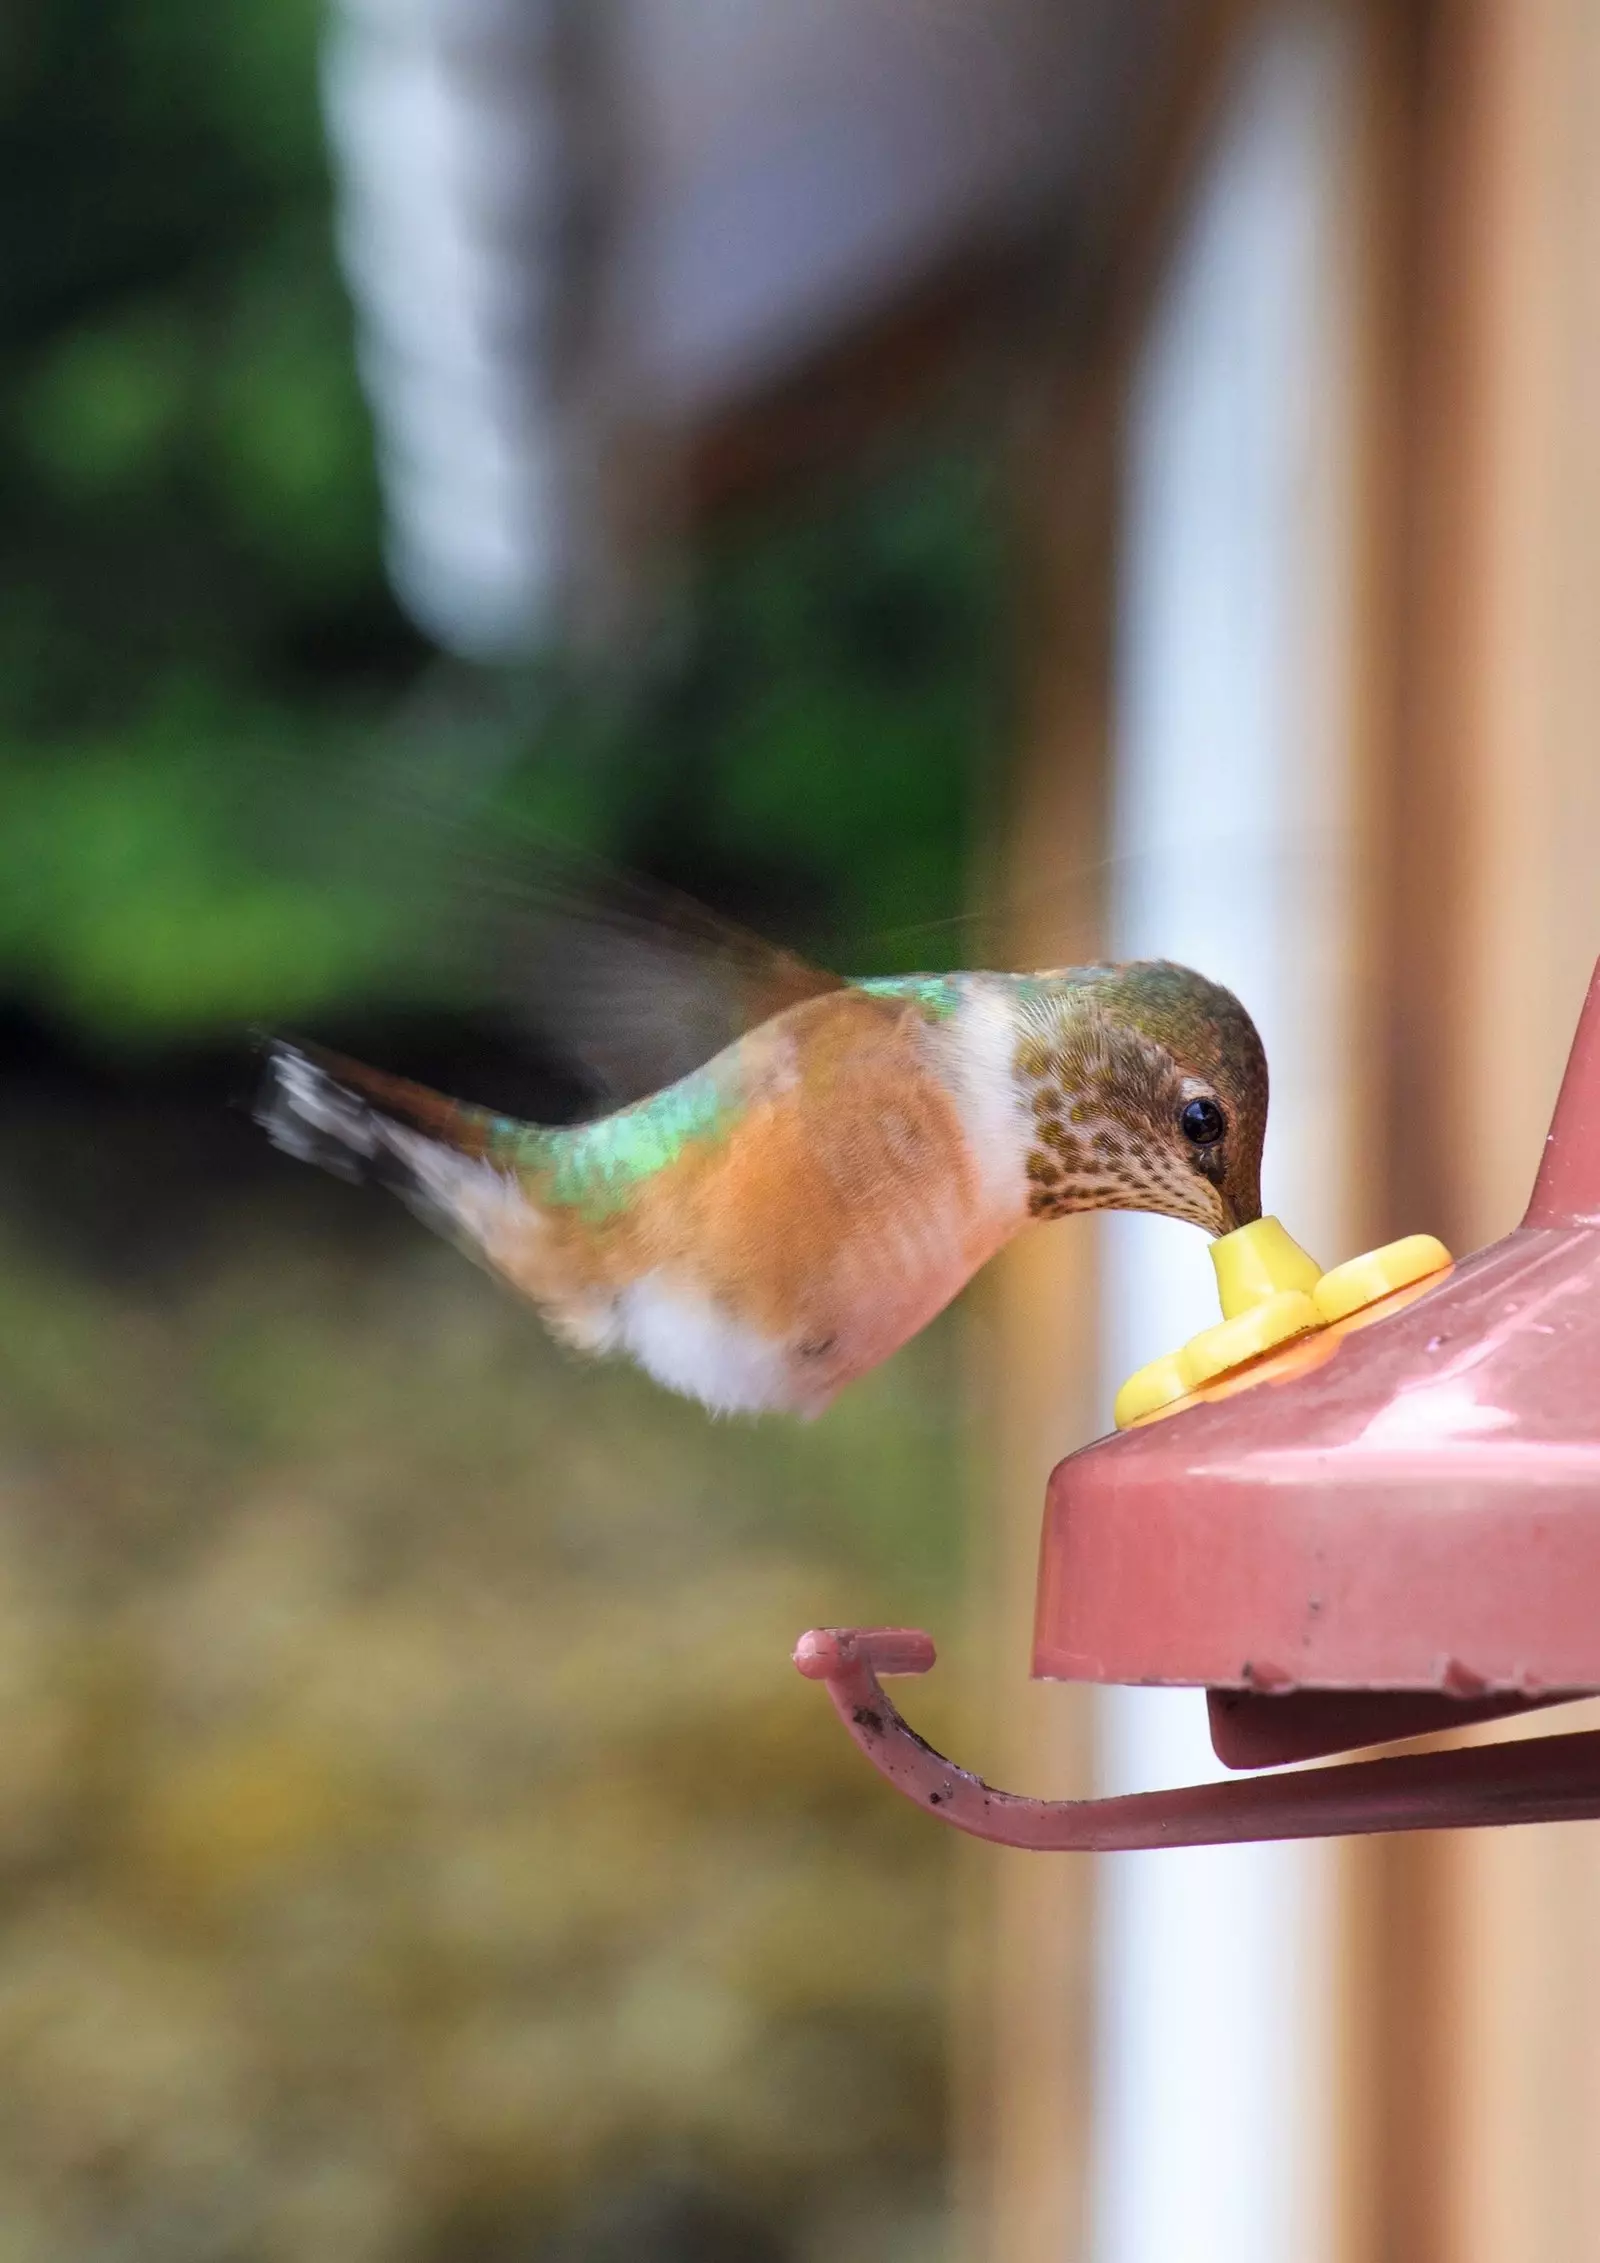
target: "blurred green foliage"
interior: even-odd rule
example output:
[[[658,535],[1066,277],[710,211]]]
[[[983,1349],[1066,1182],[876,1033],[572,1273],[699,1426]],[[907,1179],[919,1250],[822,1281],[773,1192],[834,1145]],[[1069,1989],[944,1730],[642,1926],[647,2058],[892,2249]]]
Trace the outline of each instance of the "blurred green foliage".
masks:
[[[559,660],[492,683],[442,664],[402,620],[385,586],[372,452],[332,244],[330,193],[316,103],[317,7],[307,0],[11,0],[0,37],[0,804],[0,988],[84,1030],[159,1039],[366,998],[387,981],[383,919],[259,859],[264,807],[291,776],[306,834],[315,835],[320,785],[415,760],[419,741],[468,779],[489,759],[503,791],[535,822],[594,849],[742,893],[826,949],[957,910],[972,800],[993,729],[997,560],[981,465],[957,455],[897,470],[786,525],[729,535],[691,574],[687,632],[666,658],[629,654],[608,683]],[[910,946],[869,952],[885,968],[916,959]]]

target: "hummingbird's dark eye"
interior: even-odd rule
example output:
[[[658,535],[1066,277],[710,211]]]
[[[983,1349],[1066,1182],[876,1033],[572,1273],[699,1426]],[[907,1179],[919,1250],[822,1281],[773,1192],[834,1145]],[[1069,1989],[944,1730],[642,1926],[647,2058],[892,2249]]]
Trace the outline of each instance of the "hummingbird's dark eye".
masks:
[[[1184,1136],[1195,1146],[1212,1147],[1223,1139],[1227,1125],[1222,1110],[1214,1101],[1207,1099],[1193,1099],[1183,1108],[1179,1121]]]

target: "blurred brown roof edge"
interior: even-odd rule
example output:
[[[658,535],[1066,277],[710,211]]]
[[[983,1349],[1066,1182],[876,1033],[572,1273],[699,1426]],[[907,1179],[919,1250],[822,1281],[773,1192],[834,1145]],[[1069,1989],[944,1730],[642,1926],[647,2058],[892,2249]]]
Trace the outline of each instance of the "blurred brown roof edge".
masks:
[[[977,18],[951,14],[941,0],[791,0],[750,10],[699,0],[346,0],[329,55],[329,119],[341,185],[341,225],[383,461],[397,580],[413,611],[444,642],[492,656],[616,614],[680,535],[738,509],[784,501],[906,429],[977,397],[990,409],[1017,373],[1094,363],[1164,202],[1160,184],[1233,31],[1254,10],[1243,0],[997,0]]]
[[[1090,397],[1114,380],[1158,268],[1186,178],[1199,153],[1236,43],[1262,0],[1148,0],[1141,13],[1117,12],[1108,23],[1096,80],[1106,98],[1087,195],[1071,211],[1040,211],[1027,230],[961,250],[866,308],[837,334],[817,341],[767,385],[729,402],[687,436],[684,501],[694,522],[796,496],[820,475],[837,474],[908,426],[982,400],[990,407],[1020,368]],[[1140,73],[1158,44],[1157,68]]]

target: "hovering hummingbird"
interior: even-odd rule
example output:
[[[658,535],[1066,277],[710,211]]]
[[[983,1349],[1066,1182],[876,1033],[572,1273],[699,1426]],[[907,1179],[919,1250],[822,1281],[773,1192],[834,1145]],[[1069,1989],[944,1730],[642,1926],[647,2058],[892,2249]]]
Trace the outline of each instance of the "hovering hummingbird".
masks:
[[[585,1122],[556,1126],[525,1123],[311,1047],[273,1041],[257,1116],[279,1147],[354,1176],[378,1176],[536,1304],[555,1336],[584,1352],[627,1354],[661,1383],[720,1412],[780,1409],[810,1415],[907,1341],[1025,1224],[1096,1209],[1152,1210],[1222,1234],[1256,1218],[1269,1083],[1262,1045],[1247,1012],[1227,990],[1170,962],[841,980],[676,898],[663,918],[654,891],[634,890],[623,911],[588,921],[588,950],[571,956],[554,994],[573,1050],[605,1073],[648,1077],[646,1095]]]

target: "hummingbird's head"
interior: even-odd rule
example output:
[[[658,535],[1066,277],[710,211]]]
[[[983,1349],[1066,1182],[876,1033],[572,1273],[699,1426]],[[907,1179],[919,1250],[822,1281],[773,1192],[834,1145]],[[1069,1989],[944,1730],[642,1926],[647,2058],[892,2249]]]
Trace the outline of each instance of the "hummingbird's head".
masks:
[[[1150,1211],[1191,1221],[1215,1236],[1233,1231],[1261,1214],[1260,1169],[1269,1100],[1265,1053],[1252,1020],[1232,993],[1182,965],[1156,961],[1076,969],[1033,979],[1016,1066],[1028,1090],[1036,1131],[1027,1162],[1030,1211],[1041,1218],[1094,1207]]]

